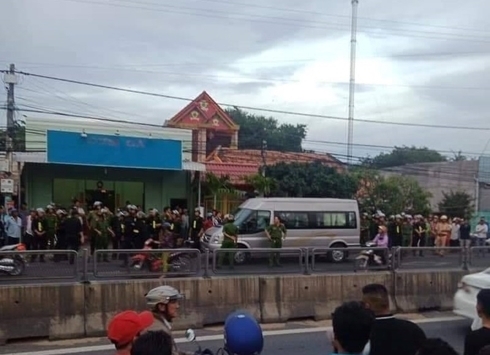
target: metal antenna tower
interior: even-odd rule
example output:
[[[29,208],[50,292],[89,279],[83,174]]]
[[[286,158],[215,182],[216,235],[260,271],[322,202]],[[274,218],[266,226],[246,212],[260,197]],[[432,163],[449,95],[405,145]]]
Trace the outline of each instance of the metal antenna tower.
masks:
[[[351,33],[350,71],[349,92],[349,102],[348,125],[348,133],[347,156],[347,163],[352,165],[353,141],[354,119],[354,107],[355,85],[355,65],[356,61],[357,29],[357,20],[358,0],[352,0],[352,10]]]

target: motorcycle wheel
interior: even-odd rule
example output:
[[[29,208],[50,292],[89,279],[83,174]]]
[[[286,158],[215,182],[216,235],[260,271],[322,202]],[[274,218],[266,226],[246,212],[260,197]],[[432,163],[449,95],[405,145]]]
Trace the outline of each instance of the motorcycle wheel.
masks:
[[[362,258],[360,259],[356,259],[356,270],[367,270],[368,268],[368,259],[366,258]]]
[[[21,260],[16,259],[18,258],[14,258],[14,267],[12,271],[8,273],[11,276],[19,276],[23,274],[25,269],[25,263]]]

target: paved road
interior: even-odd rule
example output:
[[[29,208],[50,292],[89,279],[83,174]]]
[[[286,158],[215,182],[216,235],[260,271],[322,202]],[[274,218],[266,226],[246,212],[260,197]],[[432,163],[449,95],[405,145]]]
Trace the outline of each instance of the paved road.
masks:
[[[309,323],[290,323],[285,325],[278,325],[268,328],[264,325],[265,342],[264,355],[308,355],[329,354],[332,350],[326,336],[326,326],[330,325],[324,322],[321,327]],[[47,342],[28,343],[7,345],[0,348],[0,354],[21,355],[57,355],[68,354],[91,355],[111,355],[115,352],[105,339],[81,339],[79,340],[59,342],[55,344]],[[442,337],[452,345],[461,354],[465,335],[470,322],[466,320],[459,320],[454,317],[437,317],[439,318],[417,320],[428,337]],[[221,331],[218,327],[213,330],[197,330],[198,338],[201,338],[200,345],[216,351],[223,343],[220,336]],[[183,350],[192,351],[196,349],[194,344],[190,344],[181,338],[182,333],[176,334],[179,345]]]
[[[74,280],[82,280],[84,265],[83,260],[80,256],[77,265],[71,265],[66,261],[55,263],[48,256],[46,263],[34,262],[29,264],[24,274],[18,277],[12,277],[0,273],[0,285],[9,284],[17,284],[47,282],[70,282]],[[282,256],[282,267],[269,268],[264,254],[256,254],[246,265],[236,265],[232,271],[227,267],[220,269],[213,268],[213,263],[211,259],[207,275],[211,276],[228,275],[253,275],[299,273],[304,272],[305,267],[300,262],[299,255]],[[107,262],[97,262],[96,267],[97,271],[95,277],[93,259],[86,264],[88,280],[150,278],[158,278],[163,273],[157,272],[152,273],[146,270],[139,271],[134,269],[121,267],[122,263],[120,260],[111,260]],[[408,252],[402,259],[398,270],[418,270],[455,269],[461,267],[461,256],[457,253],[450,253],[443,257],[436,256],[427,251],[423,257],[415,256]],[[338,263],[327,262],[324,257],[317,257],[312,265],[313,273],[334,273],[351,272],[355,270],[354,259],[357,253],[353,253],[346,262]],[[490,266],[490,253],[483,257],[473,257],[471,268],[477,270]],[[191,274],[204,277],[205,259],[202,255],[200,270],[196,262],[195,269]],[[370,271],[385,270],[387,268],[370,267]],[[182,274],[171,274],[173,276],[187,276]]]

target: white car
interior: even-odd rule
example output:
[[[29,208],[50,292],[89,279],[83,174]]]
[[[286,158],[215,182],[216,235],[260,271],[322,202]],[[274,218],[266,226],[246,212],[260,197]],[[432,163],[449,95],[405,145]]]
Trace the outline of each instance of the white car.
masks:
[[[482,289],[490,288],[490,268],[480,272],[463,276],[458,286],[458,291],[455,293],[454,298],[453,313],[472,320],[471,330],[475,330],[482,327],[481,320],[478,316],[476,310],[476,297],[479,291]]]

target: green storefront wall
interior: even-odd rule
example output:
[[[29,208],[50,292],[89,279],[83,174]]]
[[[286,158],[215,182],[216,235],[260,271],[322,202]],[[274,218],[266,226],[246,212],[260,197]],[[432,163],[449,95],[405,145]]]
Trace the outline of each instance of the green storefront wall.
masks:
[[[68,201],[55,201],[55,196],[65,195],[64,200],[67,200],[67,196],[78,196],[87,189],[95,189],[97,181],[103,181],[105,189],[114,190],[122,195],[121,200],[133,202],[142,191],[142,201],[144,209],[153,208],[161,209],[166,206],[170,206],[171,200],[186,200],[189,208],[192,203],[191,174],[187,171],[174,171],[96,167],[39,163],[26,163],[23,169],[22,178],[26,196],[26,201],[30,208],[43,207],[52,202],[59,203],[65,205]],[[55,185],[64,191],[55,191]],[[59,180],[66,180],[62,185]]]

